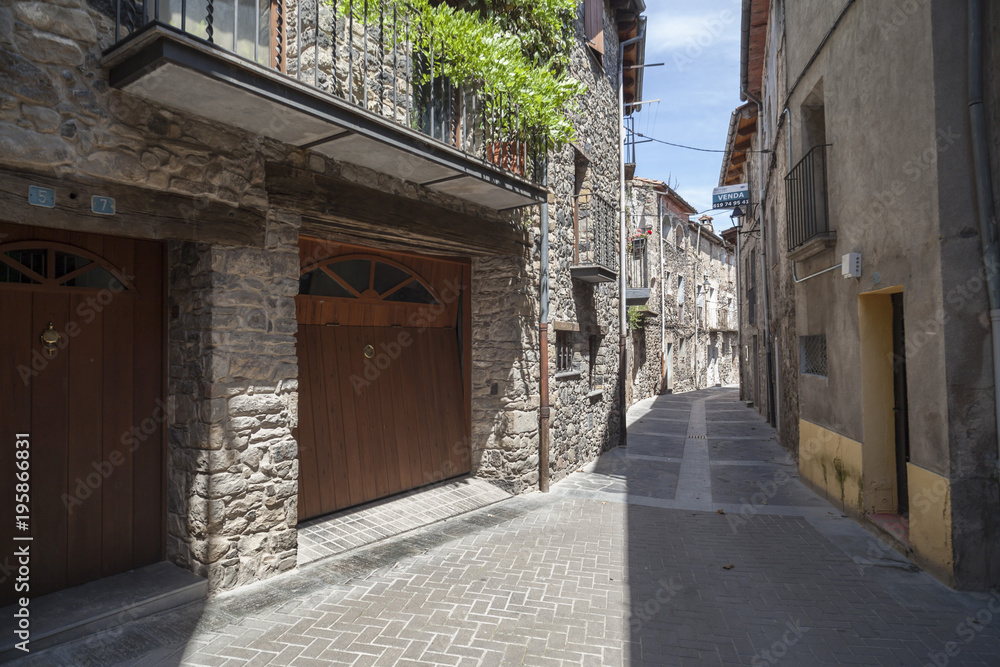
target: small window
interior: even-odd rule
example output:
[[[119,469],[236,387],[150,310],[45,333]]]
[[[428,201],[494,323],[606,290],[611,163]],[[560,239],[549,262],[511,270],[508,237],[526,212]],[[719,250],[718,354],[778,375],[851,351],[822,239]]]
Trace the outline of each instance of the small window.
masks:
[[[556,368],[557,372],[568,372],[573,370],[573,350],[569,331],[560,330],[556,332]]]
[[[589,354],[588,358],[589,370],[589,386],[592,391],[602,386],[600,380],[597,375],[597,371],[598,359],[600,351],[600,343],[601,337],[598,335],[590,335],[589,340]]]
[[[800,355],[801,373],[806,374],[827,377],[827,356],[826,335],[800,336]]]

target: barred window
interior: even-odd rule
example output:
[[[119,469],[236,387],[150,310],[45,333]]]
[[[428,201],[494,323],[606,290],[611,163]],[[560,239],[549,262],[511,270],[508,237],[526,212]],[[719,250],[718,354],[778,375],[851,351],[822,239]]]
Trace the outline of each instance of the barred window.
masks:
[[[556,332],[556,353],[557,363],[556,368],[557,372],[564,372],[573,370],[573,353],[572,344],[570,340],[570,332],[561,330]]]
[[[827,348],[825,335],[800,336],[800,359],[801,373],[826,377],[828,373],[827,366]]]

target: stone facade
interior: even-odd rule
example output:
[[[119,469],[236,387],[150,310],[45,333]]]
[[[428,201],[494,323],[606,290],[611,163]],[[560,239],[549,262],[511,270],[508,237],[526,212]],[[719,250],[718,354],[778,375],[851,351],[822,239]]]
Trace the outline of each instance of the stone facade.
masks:
[[[636,178],[630,181],[628,190],[630,253],[633,274],[638,275],[642,264],[646,266],[649,297],[647,303],[631,305],[637,325],[631,330],[629,355],[630,403],[664,392],[682,392],[710,386],[736,384],[740,375],[736,328],[735,249],[715,232],[710,217],[694,223],[688,217],[696,212],[663,182]]]
[[[229,125],[226,118],[204,118],[161,106],[109,86],[102,53],[114,44],[113,4],[96,0],[60,0],[50,3],[15,1],[0,7],[0,66],[10,82],[0,92],[0,174],[28,173],[98,190],[113,185],[136,199],[160,193],[181,204],[152,221],[131,228],[113,217],[52,218],[52,227],[163,240],[168,260],[167,287],[167,521],[165,558],[208,579],[212,590],[223,590],[284,572],[295,566],[299,467],[297,442],[298,362],[295,345],[300,235],[325,233],[342,242],[376,245],[385,229],[320,224],[275,204],[267,169],[276,164],[465,216],[477,225],[518,229],[525,239],[505,252],[472,256],[472,472],[512,492],[529,492],[539,483],[541,344],[548,344],[551,415],[550,477],[557,481],[620,440],[618,283],[585,284],[570,277],[575,260],[574,198],[584,190],[605,197],[618,220],[617,30],[609,7],[603,58],[584,45],[582,15],[577,23],[578,43],[572,54],[572,72],[589,87],[574,118],[579,141],[549,154],[549,340],[540,341],[540,207],[503,213],[366,168],[340,161]],[[575,374],[556,371],[557,330],[569,336]],[[368,105],[375,112],[400,118],[383,100]],[[311,76],[310,54],[304,52],[303,77]],[[443,240],[440,253],[457,254]],[[425,242],[424,252],[434,252],[434,239]],[[316,6],[303,2],[304,17]]]
[[[268,215],[264,248],[230,247],[192,242],[171,242],[169,249],[169,395],[173,411],[169,434],[167,558],[209,579],[211,588],[228,588],[290,569],[295,566],[298,477],[297,446],[291,432],[297,425],[297,365],[294,335],[297,329],[294,296],[298,291],[298,217],[271,210]]]

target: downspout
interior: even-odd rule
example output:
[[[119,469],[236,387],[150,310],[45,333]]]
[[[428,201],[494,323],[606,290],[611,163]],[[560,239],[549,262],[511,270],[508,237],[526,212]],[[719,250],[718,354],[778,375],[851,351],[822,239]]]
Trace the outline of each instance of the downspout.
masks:
[[[620,443],[622,447],[627,446],[627,408],[626,402],[627,358],[627,324],[626,301],[626,238],[625,147],[624,108],[625,110],[623,76],[624,51],[627,47],[645,39],[646,18],[641,16],[639,30],[636,37],[619,42],[618,75],[618,102],[619,106],[620,200],[619,241],[620,246],[619,287],[619,395],[620,413],[619,417]]]
[[[539,492],[549,492],[549,452],[550,446],[549,437],[550,409],[549,386],[548,337],[549,292],[549,209],[548,194],[541,205],[540,224],[540,348],[540,417],[538,469],[539,475]],[[547,188],[547,165],[546,163],[542,186]]]
[[[657,211],[657,216],[659,224],[659,241],[658,245],[659,251],[659,276],[661,339],[661,370],[660,393],[666,392],[666,354],[665,331],[665,293],[666,287],[664,279],[664,268],[663,229],[663,198],[660,194],[657,199],[658,204]]]
[[[968,0],[968,42],[969,112],[971,131],[974,177],[983,259],[988,290],[992,336],[992,349],[995,392],[995,412],[997,431],[997,460],[995,465],[1000,473],[1000,288],[998,272],[1000,268],[1000,247],[998,243],[990,162],[986,114],[983,101],[984,80],[985,76],[983,63],[984,57],[983,34],[986,18],[986,4],[981,0]]]
[[[737,227],[736,242],[736,271],[737,293],[737,317],[738,349],[740,361],[740,400],[746,400],[746,395],[744,391],[744,372],[743,363],[744,355],[742,339],[743,325],[743,314],[742,271],[741,240],[742,234],[740,218],[737,218],[736,229]]]
[[[699,221],[698,226],[698,234],[695,253],[693,263],[693,275],[692,284],[694,288],[694,302],[695,325],[693,342],[694,354],[694,387],[696,391],[699,388],[698,383],[698,340],[699,320],[697,308],[698,308],[698,300],[697,291],[699,284],[697,280],[697,270],[700,257],[701,224]]]

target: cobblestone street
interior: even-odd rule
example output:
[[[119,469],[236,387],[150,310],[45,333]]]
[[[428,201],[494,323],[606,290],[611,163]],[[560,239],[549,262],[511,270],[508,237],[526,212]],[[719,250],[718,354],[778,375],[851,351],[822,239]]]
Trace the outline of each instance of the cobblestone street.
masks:
[[[1000,659],[1000,595],[952,593],[802,486],[768,425],[738,401],[736,390],[719,388],[646,400],[631,410],[628,449],[617,449],[542,494],[515,497],[343,555],[317,559],[290,574],[212,598],[208,602],[125,624],[122,628],[22,660],[31,665],[101,664],[234,666],[239,665],[816,665],[996,665]]]

